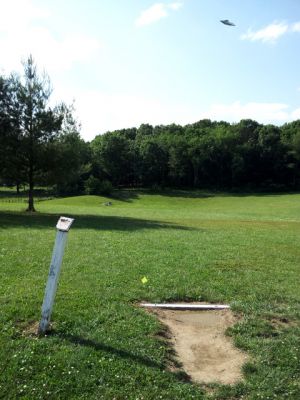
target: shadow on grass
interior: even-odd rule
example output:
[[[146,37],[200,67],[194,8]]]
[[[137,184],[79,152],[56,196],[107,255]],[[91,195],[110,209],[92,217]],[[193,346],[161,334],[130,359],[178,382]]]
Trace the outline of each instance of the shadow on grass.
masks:
[[[114,355],[120,358],[142,364],[148,367],[155,368],[162,370],[164,369],[164,365],[154,361],[149,358],[144,357],[137,354],[134,354],[128,351],[121,349],[116,348],[112,346],[102,343],[100,343],[94,340],[81,337],[80,336],[57,332],[53,331],[50,335],[58,337],[71,343],[78,346],[82,346],[91,348],[97,351],[105,352],[111,354],[109,355]]]
[[[140,195],[144,193],[144,192],[140,190],[130,189],[121,189],[119,190],[114,190],[108,197],[112,199],[112,200],[116,200],[126,202],[132,202],[132,201],[140,198]]]
[[[176,198],[197,199],[201,199],[219,197],[270,197],[286,195],[293,195],[300,194],[300,191],[293,191],[287,190],[283,191],[261,190],[255,190],[251,191],[243,190],[219,190],[209,189],[205,190],[205,189],[200,190],[194,189],[187,190],[181,189],[167,189],[163,190],[139,189],[121,189],[113,192],[109,197],[113,199],[126,202],[130,202],[134,200],[139,199],[141,195],[158,195],[163,197]]]
[[[0,189],[0,199],[3,198],[9,197],[10,198],[20,198],[27,199],[28,195],[27,193],[23,192],[18,193],[14,191],[5,191]]]
[[[77,229],[107,230],[128,231],[133,231],[145,229],[165,229],[188,230],[195,230],[193,228],[162,221],[140,219],[136,218],[113,216],[78,215],[69,215],[67,216],[75,218],[74,224],[72,226],[72,230]],[[61,214],[28,213],[0,211],[0,228],[11,228],[46,229],[55,228],[57,222]]]
[[[18,197],[27,199],[28,197],[28,190],[20,190],[19,193],[15,190],[11,189],[6,189],[0,188],[0,198],[3,197]],[[55,193],[51,190],[45,189],[34,189],[34,197],[38,198],[41,197],[50,196],[54,196]]]
[[[193,190],[195,191],[189,190],[182,190],[168,189],[162,190],[140,189],[121,189],[113,192],[109,197],[119,201],[130,202],[134,200],[139,199],[141,195],[156,195],[173,198],[205,198],[214,197],[217,195],[212,192],[208,192]]]

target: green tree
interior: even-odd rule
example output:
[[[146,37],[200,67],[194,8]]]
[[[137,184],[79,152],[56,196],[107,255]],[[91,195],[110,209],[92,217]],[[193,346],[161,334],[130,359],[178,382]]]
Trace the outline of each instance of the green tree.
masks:
[[[232,130],[235,135],[236,144],[232,158],[232,182],[234,187],[259,187],[261,180],[261,148],[259,144],[259,130],[262,126],[256,121],[249,119],[245,119],[232,126]]]
[[[149,124],[141,124],[137,131],[137,135],[141,137],[148,136],[154,135],[153,134],[153,126]]]
[[[20,111],[15,89],[17,80],[16,76],[12,75],[7,78],[0,76],[0,176],[3,182],[17,186],[17,191],[19,191],[19,185],[25,181],[24,175],[22,174],[24,161],[21,156],[22,152],[21,151],[21,133],[19,121],[20,119]]]
[[[94,177],[101,179],[108,179],[115,185],[128,184],[131,182],[133,175],[133,163],[130,142],[131,141],[118,131],[114,132],[108,132],[103,135],[98,135],[91,143]]]
[[[158,185],[165,185],[167,174],[168,176],[168,154],[162,143],[156,138],[146,136],[139,142],[138,149],[139,158],[141,162],[139,171],[140,175],[140,179],[141,183],[145,186]]]
[[[24,75],[16,81],[16,91],[20,113],[19,118],[19,126],[21,133],[21,137],[22,145],[21,149],[24,162],[24,169],[27,182],[29,186],[28,205],[27,211],[35,211],[33,193],[36,182],[40,174],[44,172],[47,167],[44,161],[47,156],[47,152],[52,150],[52,146],[47,146],[47,144],[53,142],[60,131],[63,119],[63,115],[60,107],[50,108],[48,104],[51,93],[51,88],[49,79],[47,74],[39,75],[32,56],[29,56],[27,60],[23,63],[24,69]]]
[[[63,116],[62,126],[55,139],[45,144],[45,149],[43,161],[44,165],[42,179],[46,184],[55,185],[59,194],[76,194],[84,192],[84,181],[89,175],[91,171],[91,153],[89,144],[85,142],[80,136],[80,126],[74,117],[74,107],[61,104],[59,113]]]
[[[273,186],[276,185],[288,185],[286,178],[289,173],[288,166],[289,161],[287,147],[281,140],[281,132],[279,127],[269,124],[260,128],[259,133],[258,142],[260,146],[261,161],[260,170],[261,181],[263,185]]]
[[[193,166],[190,159],[189,154],[189,149],[188,142],[185,137],[181,136],[172,136],[168,142],[168,149],[169,157],[168,162],[169,172],[169,176],[173,184],[178,187],[182,186],[191,186],[192,182],[190,181],[190,177],[192,173]]]

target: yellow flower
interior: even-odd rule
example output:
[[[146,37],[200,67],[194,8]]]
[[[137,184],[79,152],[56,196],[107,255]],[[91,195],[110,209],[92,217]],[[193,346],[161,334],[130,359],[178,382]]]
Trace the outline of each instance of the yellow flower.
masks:
[[[149,280],[145,277],[144,276],[141,280],[143,284],[146,284],[148,281]]]

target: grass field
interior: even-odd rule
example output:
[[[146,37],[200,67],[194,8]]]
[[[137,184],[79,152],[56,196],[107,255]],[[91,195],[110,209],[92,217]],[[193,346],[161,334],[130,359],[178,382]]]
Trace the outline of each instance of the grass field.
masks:
[[[86,196],[46,200],[36,203],[38,212],[34,215],[23,212],[26,205],[9,195],[0,199],[0,399],[145,399],[300,399],[300,194],[274,195],[233,195],[178,191],[152,195],[142,191],[123,191],[111,200],[112,206],[103,205],[108,199],[95,196]],[[225,386],[213,384],[209,387],[188,382],[184,374],[168,372],[172,353],[160,334],[162,327],[153,317],[136,306],[141,300],[154,301],[187,300],[229,303],[234,311],[243,318],[228,331],[237,346],[247,352],[251,360],[244,367],[244,381],[234,386]],[[53,315],[53,330],[48,336],[40,338],[29,335],[30,328],[38,321],[56,232],[55,226],[59,215],[73,216],[75,221],[69,233]],[[140,280],[145,276],[149,279],[145,286]]]

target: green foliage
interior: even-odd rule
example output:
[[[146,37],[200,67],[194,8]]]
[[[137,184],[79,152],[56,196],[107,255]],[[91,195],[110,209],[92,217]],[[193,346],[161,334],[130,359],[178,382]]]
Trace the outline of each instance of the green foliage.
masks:
[[[18,186],[26,181],[26,175],[24,169],[24,160],[22,148],[22,133],[20,127],[20,108],[18,101],[16,88],[17,82],[17,78],[14,74],[9,77],[10,78],[0,77],[0,177],[6,184]]]
[[[154,127],[148,124],[142,124],[139,129],[123,130],[108,132],[104,135],[96,137],[91,143],[93,157],[92,162],[93,174],[101,179],[107,178],[116,185],[152,187],[154,185],[182,187],[226,189],[293,190],[300,188],[300,156],[298,140],[299,132],[299,124],[295,121],[280,128],[272,125],[263,125],[250,119],[242,120],[237,124],[230,124],[224,121],[214,122],[207,120],[202,120],[182,127],[178,125],[160,125]]]
[[[113,191],[113,187],[110,181],[106,180],[101,180],[91,175],[86,181],[85,184],[85,189],[87,194],[94,195],[111,195],[112,191]]]
[[[132,158],[130,144],[130,140],[118,132],[109,132],[104,135],[95,137],[91,144],[92,154],[95,170],[98,171],[99,177],[108,179],[115,185],[122,183],[129,183],[132,172]]]
[[[168,144],[168,173],[171,183],[178,187],[183,186],[192,186],[191,182],[185,178],[191,175],[192,165],[189,155],[189,144],[184,137],[180,136],[170,137]]]
[[[139,175],[139,179],[144,186],[156,184],[165,184],[166,178],[168,171],[167,167],[168,161],[168,157],[167,153],[164,148],[159,141],[152,138],[147,137],[140,140],[138,144],[137,151],[140,162]]]
[[[77,131],[65,129],[56,141],[51,145],[55,147],[54,155],[51,160],[46,160],[46,164],[53,165],[49,172],[49,169],[44,177],[44,182],[48,184],[55,184],[59,194],[75,194],[84,193],[84,181],[89,174],[91,169],[90,158],[90,149],[87,143],[84,142]]]
[[[51,87],[47,74],[39,74],[33,59],[31,55],[23,64],[24,70],[23,76],[12,75],[7,78],[0,77],[0,159],[0,176],[4,182],[17,185],[24,183],[29,185],[28,211],[35,211],[33,196],[34,187],[38,184],[50,185],[55,183],[60,187],[78,186],[78,181],[80,177],[83,164],[87,162],[87,146],[79,137],[79,129],[72,115],[73,109],[63,104],[53,107],[49,106]]]

